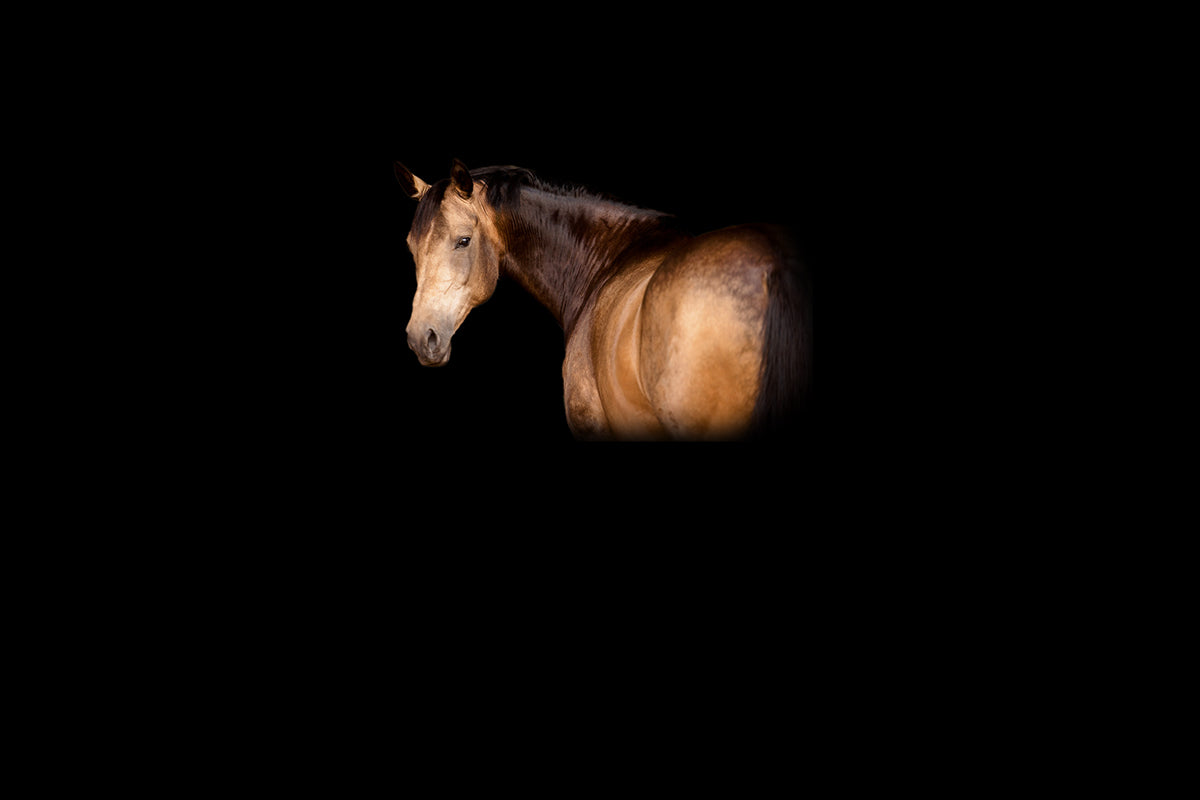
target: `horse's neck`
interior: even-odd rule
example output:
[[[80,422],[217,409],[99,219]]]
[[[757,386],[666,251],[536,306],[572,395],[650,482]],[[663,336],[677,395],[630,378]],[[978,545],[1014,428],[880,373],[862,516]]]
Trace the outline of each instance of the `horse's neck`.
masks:
[[[523,186],[519,207],[500,222],[507,250],[504,268],[553,314],[569,336],[589,297],[612,272],[620,255],[642,238],[663,227],[663,214],[590,197],[563,196]]]

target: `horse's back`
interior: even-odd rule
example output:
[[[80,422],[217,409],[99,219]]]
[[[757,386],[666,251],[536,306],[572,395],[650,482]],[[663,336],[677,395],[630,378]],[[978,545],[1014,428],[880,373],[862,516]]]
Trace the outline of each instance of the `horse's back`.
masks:
[[[685,241],[664,260],[647,284],[641,311],[640,363],[641,383],[651,406],[670,435],[682,438],[727,438],[740,436],[748,430],[757,397],[762,358],[763,321],[768,305],[768,277],[779,265],[786,235],[772,226],[746,225],[722,229]]]

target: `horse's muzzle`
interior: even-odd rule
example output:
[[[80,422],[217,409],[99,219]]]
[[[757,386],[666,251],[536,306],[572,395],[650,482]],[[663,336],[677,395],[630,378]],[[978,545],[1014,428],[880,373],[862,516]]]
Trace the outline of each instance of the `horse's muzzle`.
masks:
[[[448,362],[450,355],[451,347],[450,336],[441,336],[432,328],[425,325],[414,326],[410,325],[407,330],[408,345],[417,356],[420,363],[424,366],[442,366]]]

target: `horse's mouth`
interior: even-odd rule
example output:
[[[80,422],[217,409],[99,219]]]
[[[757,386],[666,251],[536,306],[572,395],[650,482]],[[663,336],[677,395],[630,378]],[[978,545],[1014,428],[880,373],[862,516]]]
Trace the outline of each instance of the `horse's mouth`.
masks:
[[[426,367],[440,367],[446,365],[450,358],[450,352],[448,348],[445,353],[432,358],[428,358],[424,355],[420,353],[416,354],[420,364]]]

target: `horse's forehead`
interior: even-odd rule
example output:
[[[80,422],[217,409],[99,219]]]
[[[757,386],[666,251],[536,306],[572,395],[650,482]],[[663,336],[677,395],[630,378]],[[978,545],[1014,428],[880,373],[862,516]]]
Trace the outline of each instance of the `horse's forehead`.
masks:
[[[460,198],[448,192],[446,197],[444,197],[439,208],[438,220],[451,224],[462,221],[470,221],[476,218],[476,213],[469,201]]]
[[[446,228],[465,222],[470,222],[474,220],[475,214],[470,206],[464,201],[458,198],[453,198],[448,194],[433,211],[430,222],[424,231],[416,232],[418,235],[435,234],[444,232]]]

